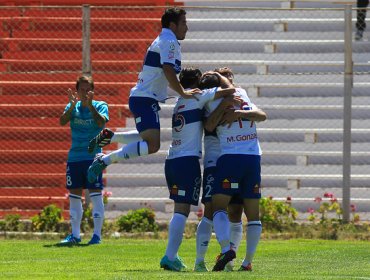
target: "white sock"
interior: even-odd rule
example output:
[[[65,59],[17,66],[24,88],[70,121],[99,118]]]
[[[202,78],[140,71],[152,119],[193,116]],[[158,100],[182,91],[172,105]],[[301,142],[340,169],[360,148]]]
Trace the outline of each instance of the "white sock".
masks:
[[[229,221],[228,216],[226,211],[220,210],[215,212],[213,216],[213,220],[214,230],[216,234],[216,237],[221,247],[221,252],[224,253],[230,250],[230,246],[229,225]]]
[[[252,263],[253,257],[256,251],[260,238],[262,230],[262,225],[260,221],[252,221],[247,223],[247,242],[246,255],[244,260],[242,264],[243,266],[247,266],[250,263]]]
[[[124,161],[131,158],[136,158],[136,157],[148,155],[148,145],[146,141],[139,141],[137,142],[133,142],[128,144],[120,149],[116,150],[109,154],[102,157],[102,159],[106,165],[110,165],[111,163],[115,163]]]
[[[90,197],[93,207],[93,211],[92,216],[93,214],[94,228],[94,232],[97,236],[101,237],[101,233],[104,220],[104,205],[102,195],[101,193],[95,193],[97,192],[93,193],[90,193]]]
[[[237,251],[243,236],[243,226],[241,221],[237,223],[230,222],[230,243],[233,250]]]
[[[198,225],[196,235],[196,261],[195,263],[197,264],[202,261],[204,261],[205,255],[207,251],[209,243],[212,233],[213,222],[205,217],[204,216]]]
[[[181,244],[183,237],[183,235],[187,218],[184,214],[174,213],[169,225],[168,236],[168,242],[165,255],[167,256],[170,261],[173,261],[177,255],[177,253]]]
[[[73,237],[80,238],[80,229],[83,212],[82,204],[81,200],[81,196],[76,195],[72,194],[69,194],[70,208],[70,219]]]
[[[130,130],[132,131],[119,132],[115,132],[111,140],[111,142],[121,143],[126,144],[133,142],[136,142],[144,140],[140,137],[138,130]]]

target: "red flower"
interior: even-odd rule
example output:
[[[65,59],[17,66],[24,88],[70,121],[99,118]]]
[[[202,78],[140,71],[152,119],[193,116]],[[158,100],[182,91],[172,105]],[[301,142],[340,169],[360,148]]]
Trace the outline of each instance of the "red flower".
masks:
[[[291,201],[292,200],[291,196],[288,196],[287,199],[287,201]]]
[[[308,213],[312,214],[316,211],[312,208],[308,208],[307,212],[308,210]]]
[[[314,200],[314,202],[320,203],[322,200],[322,198],[320,197],[316,197]]]
[[[333,193],[331,193],[325,192],[324,195],[325,198],[333,198],[334,197]]]
[[[353,204],[350,205],[351,211],[352,212],[356,212],[356,206]]]

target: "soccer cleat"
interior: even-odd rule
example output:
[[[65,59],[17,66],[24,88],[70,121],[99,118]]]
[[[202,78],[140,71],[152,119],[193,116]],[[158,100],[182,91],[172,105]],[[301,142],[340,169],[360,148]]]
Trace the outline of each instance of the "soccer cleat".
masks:
[[[88,243],[90,245],[100,244],[101,243],[101,239],[98,235],[94,234],[93,235],[91,239]]]
[[[360,41],[363,37],[363,31],[361,30],[357,30],[355,34],[355,39],[356,41]]]
[[[250,263],[246,266],[241,265],[239,269],[237,270],[240,271],[252,271],[252,264]]]
[[[104,155],[105,154],[100,153],[98,154],[97,154],[93,162],[88,169],[88,174],[87,172],[88,180],[91,183],[95,182],[97,178],[107,166],[103,161],[102,158]]]
[[[58,244],[63,245],[76,245],[81,242],[81,239],[79,238],[74,237],[73,234],[68,235],[64,240],[63,240]]]
[[[99,147],[103,147],[109,144],[110,144],[112,138],[114,134],[114,132],[107,128],[104,128],[100,133],[89,142],[88,151],[89,153],[93,153],[96,148]]]
[[[233,260],[229,262],[225,265],[224,271],[230,272],[233,271],[234,266],[234,262]]]
[[[207,272],[209,271],[207,267],[206,266],[204,261],[202,261],[200,262],[196,264],[195,263],[194,270],[196,272]]]
[[[182,259],[177,258],[173,261],[170,261],[166,255],[161,259],[160,263],[160,267],[166,270],[177,271],[181,271],[186,268],[186,267],[181,260]]]
[[[236,258],[236,254],[235,251],[230,249],[230,250],[224,253],[222,253],[217,257],[215,266],[213,267],[213,271],[223,271],[227,263],[231,261],[235,258]]]
[[[176,256],[175,261],[179,262],[180,263],[182,268],[185,269],[187,269],[187,267],[184,263],[181,257],[180,256]]]

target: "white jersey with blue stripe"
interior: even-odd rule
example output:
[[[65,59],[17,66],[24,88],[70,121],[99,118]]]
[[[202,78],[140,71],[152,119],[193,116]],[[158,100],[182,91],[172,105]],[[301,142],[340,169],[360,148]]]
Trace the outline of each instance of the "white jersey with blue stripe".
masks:
[[[226,125],[225,126],[219,125],[216,130],[220,142],[221,152],[220,156],[226,154],[238,154],[259,155],[263,154],[258,140],[256,126],[255,122],[244,119],[238,119],[240,120],[233,122],[230,128]],[[234,95],[242,99],[244,103],[239,107],[235,106],[234,108],[238,110],[244,109],[245,110],[249,110],[257,108],[251,101],[248,96],[246,91],[241,88],[236,88]],[[206,105],[206,109],[209,113],[215,110],[221,101],[219,100],[212,101],[214,102],[210,102]]]
[[[168,82],[163,71],[163,65],[168,64],[172,66],[177,74],[181,72],[181,47],[174,33],[169,29],[163,27],[162,31],[149,47],[145,57],[142,70],[139,74],[137,84],[131,89],[130,96],[137,97],[147,97],[155,99],[160,102],[164,102],[168,95],[167,90]]]
[[[187,156],[197,156],[201,159],[202,153],[203,119],[203,108],[207,102],[212,101],[218,88],[204,90],[201,94],[197,94],[198,100],[193,98],[187,99],[180,97],[178,99],[175,106],[172,118],[172,143],[169,149],[167,159],[170,159]]]

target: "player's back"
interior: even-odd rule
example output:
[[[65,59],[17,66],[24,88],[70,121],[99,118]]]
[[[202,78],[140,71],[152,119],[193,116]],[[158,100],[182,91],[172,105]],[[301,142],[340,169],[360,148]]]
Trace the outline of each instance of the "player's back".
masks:
[[[217,134],[220,142],[221,148],[221,154],[244,154],[261,155],[262,153],[259,143],[257,135],[256,124],[246,119],[239,119],[232,123],[230,127],[219,125],[217,128]],[[234,105],[234,109],[239,110],[250,110],[256,106],[252,103],[245,90],[241,88],[237,88],[234,94],[237,98],[238,97],[243,100],[243,104],[238,107]],[[212,111],[218,106],[219,102],[214,101],[207,104],[207,110]]]
[[[196,156],[201,157],[202,153],[203,117],[203,106],[209,101],[213,100],[217,88],[213,88],[202,92],[203,93],[197,95],[198,100],[193,98],[189,99],[185,99],[181,97],[177,100],[172,117],[172,142],[168,154],[168,159],[186,156]]]

